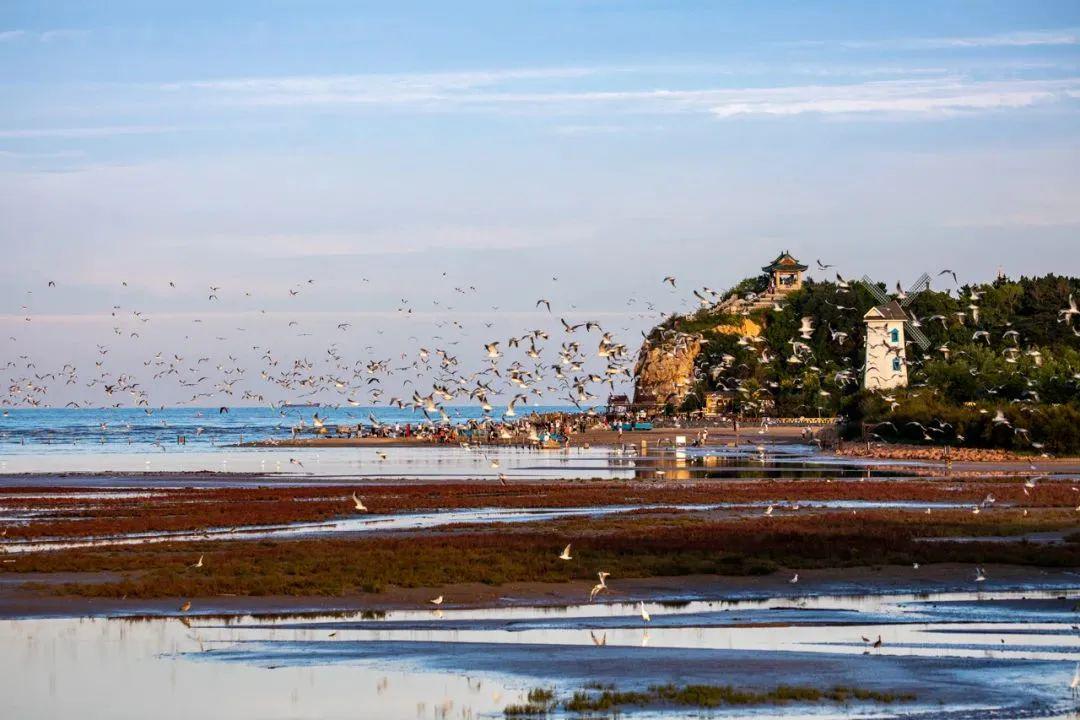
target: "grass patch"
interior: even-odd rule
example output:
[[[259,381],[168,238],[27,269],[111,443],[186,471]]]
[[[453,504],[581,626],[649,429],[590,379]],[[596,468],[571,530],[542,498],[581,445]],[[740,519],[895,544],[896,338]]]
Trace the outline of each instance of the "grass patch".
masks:
[[[853,701],[888,703],[915,700],[915,695],[908,693],[892,693],[842,686],[824,689],[802,686],[781,685],[769,691],[756,691],[739,689],[726,685],[710,685],[696,684],[681,686],[669,684],[649,687],[647,691],[618,691],[610,687],[597,691],[577,691],[563,703],[564,709],[570,712],[582,713],[615,711],[624,706],[667,705],[706,708],[770,704],[831,702],[846,703]]]

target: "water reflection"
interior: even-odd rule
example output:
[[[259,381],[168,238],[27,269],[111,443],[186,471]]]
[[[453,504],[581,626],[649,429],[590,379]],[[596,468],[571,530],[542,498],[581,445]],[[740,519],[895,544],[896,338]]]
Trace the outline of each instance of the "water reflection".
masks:
[[[835,477],[888,477],[897,475],[896,461],[885,463],[871,459],[838,458],[822,454],[810,446],[776,443],[754,445],[719,445],[697,448],[649,448],[644,452],[637,446],[541,450],[513,447],[468,448],[455,445],[410,447],[262,448],[222,447],[212,451],[105,454],[67,453],[60,451],[10,456],[0,460],[0,484],[37,485],[42,477],[20,478],[5,481],[3,476],[30,473],[67,473],[224,472],[272,476],[293,484],[319,483],[334,478],[396,479],[425,480],[445,478],[496,478],[500,472],[521,479],[668,479],[767,477],[790,478]],[[120,487],[130,485],[130,477],[79,477],[80,484]],[[201,486],[216,479],[183,478],[183,486]],[[915,461],[903,463],[910,467],[934,468],[940,466]],[[161,478],[162,487],[177,485],[177,478]],[[152,477],[139,478],[138,486],[155,485]],[[499,460],[499,470],[491,469],[491,459]],[[250,483],[251,479],[237,478],[237,483]],[[291,457],[300,461],[302,466],[290,462]],[[47,478],[54,486],[56,478]]]
[[[426,610],[271,618],[194,616],[187,618],[17,620],[0,622],[0,689],[5,698],[5,717],[136,718],[153,708],[155,717],[318,718],[497,718],[506,704],[523,701],[526,689],[544,684],[565,694],[591,680],[616,683],[622,690],[658,682],[719,682],[748,687],[772,687],[781,682],[827,687],[839,683],[892,690],[917,689],[918,700],[898,712],[964,710],[968,718],[1062,713],[1071,708],[1067,684],[1080,651],[1076,629],[1078,589],[876,596],[766,597],[716,602],[646,603],[653,620],[645,625],[632,602],[551,608],[447,609],[436,615]],[[794,705],[751,711],[760,717],[893,716],[899,711],[880,706],[814,707]],[[727,711],[737,716],[748,715],[746,708]]]

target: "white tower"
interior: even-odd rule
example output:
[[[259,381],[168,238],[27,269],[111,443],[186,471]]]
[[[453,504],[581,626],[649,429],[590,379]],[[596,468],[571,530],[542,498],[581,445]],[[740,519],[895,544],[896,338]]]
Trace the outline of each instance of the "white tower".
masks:
[[[897,301],[892,301],[872,308],[863,316],[866,327],[866,360],[864,370],[864,387],[873,390],[907,386],[908,374],[906,356],[905,325],[908,321],[908,316]]]

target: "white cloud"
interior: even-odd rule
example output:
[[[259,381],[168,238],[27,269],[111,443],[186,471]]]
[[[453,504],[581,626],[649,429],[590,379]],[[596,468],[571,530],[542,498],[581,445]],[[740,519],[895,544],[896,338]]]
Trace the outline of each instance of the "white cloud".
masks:
[[[29,31],[20,29],[0,31],[0,42],[14,41],[25,38],[31,38],[43,43],[46,43],[86,36],[89,31],[82,30],[62,28],[42,31]]]
[[[902,79],[836,84],[819,84],[770,87],[721,87],[687,88],[684,80],[650,81],[647,88],[639,89],[646,81],[634,77],[639,88],[626,88],[628,75],[657,76],[661,71],[644,68],[575,67],[483,71],[456,73],[348,75],[223,79],[161,85],[166,90],[197,92],[200,101],[226,105],[268,107],[341,106],[412,110],[420,112],[533,112],[568,115],[605,112],[610,115],[633,114],[708,113],[720,118],[755,115],[846,114],[892,113],[939,116],[958,113],[1022,107],[1067,99],[1080,90],[1080,77],[1051,80],[1019,79],[974,81],[961,77],[919,75]],[[597,123],[589,126],[567,123],[570,133],[587,126],[591,132],[618,127],[618,123]],[[621,73],[617,89],[604,89],[603,84],[613,73]],[[543,81],[559,81],[556,87],[543,87]]]
[[[727,118],[743,115],[768,115],[892,113],[922,115],[944,115],[958,113],[1023,107],[1075,97],[1080,90],[1080,79],[1070,78],[1063,80],[1029,80],[978,82],[966,82],[958,80],[896,81],[833,86],[790,87],[739,91],[730,94],[726,100],[710,108],[716,117]]]
[[[175,126],[145,125],[117,125],[112,126],[86,127],[51,128],[7,129],[0,129],[0,139],[70,138],[82,138],[105,137],[123,135],[132,135],[155,134],[173,132],[179,129]]]
[[[998,48],[1048,46],[1063,46],[1080,44],[1080,31],[1071,28],[1054,30],[1022,31],[976,36],[931,37],[923,38],[905,38],[841,42],[839,46],[852,49],[877,49],[888,48],[912,50],[929,49]],[[822,46],[829,44],[821,41],[794,44]]]

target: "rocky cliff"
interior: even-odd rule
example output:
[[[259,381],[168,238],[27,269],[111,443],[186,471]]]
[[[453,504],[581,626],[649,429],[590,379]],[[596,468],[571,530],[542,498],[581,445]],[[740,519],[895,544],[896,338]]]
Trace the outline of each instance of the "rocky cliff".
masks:
[[[698,372],[698,360],[706,341],[700,333],[688,334],[679,330],[686,323],[701,323],[703,313],[698,313],[693,316],[679,317],[669,320],[670,328],[657,327],[642,347],[635,368],[634,404],[662,405],[670,404],[678,407],[692,389]],[[763,326],[748,317],[734,317],[718,314],[715,323],[706,323],[704,330],[724,335],[747,336],[756,337],[762,332]]]
[[[671,404],[678,406],[692,387],[696,361],[703,345],[700,336],[679,335],[654,343],[647,342],[642,348],[635,369],[635,379],[634,404]]]

